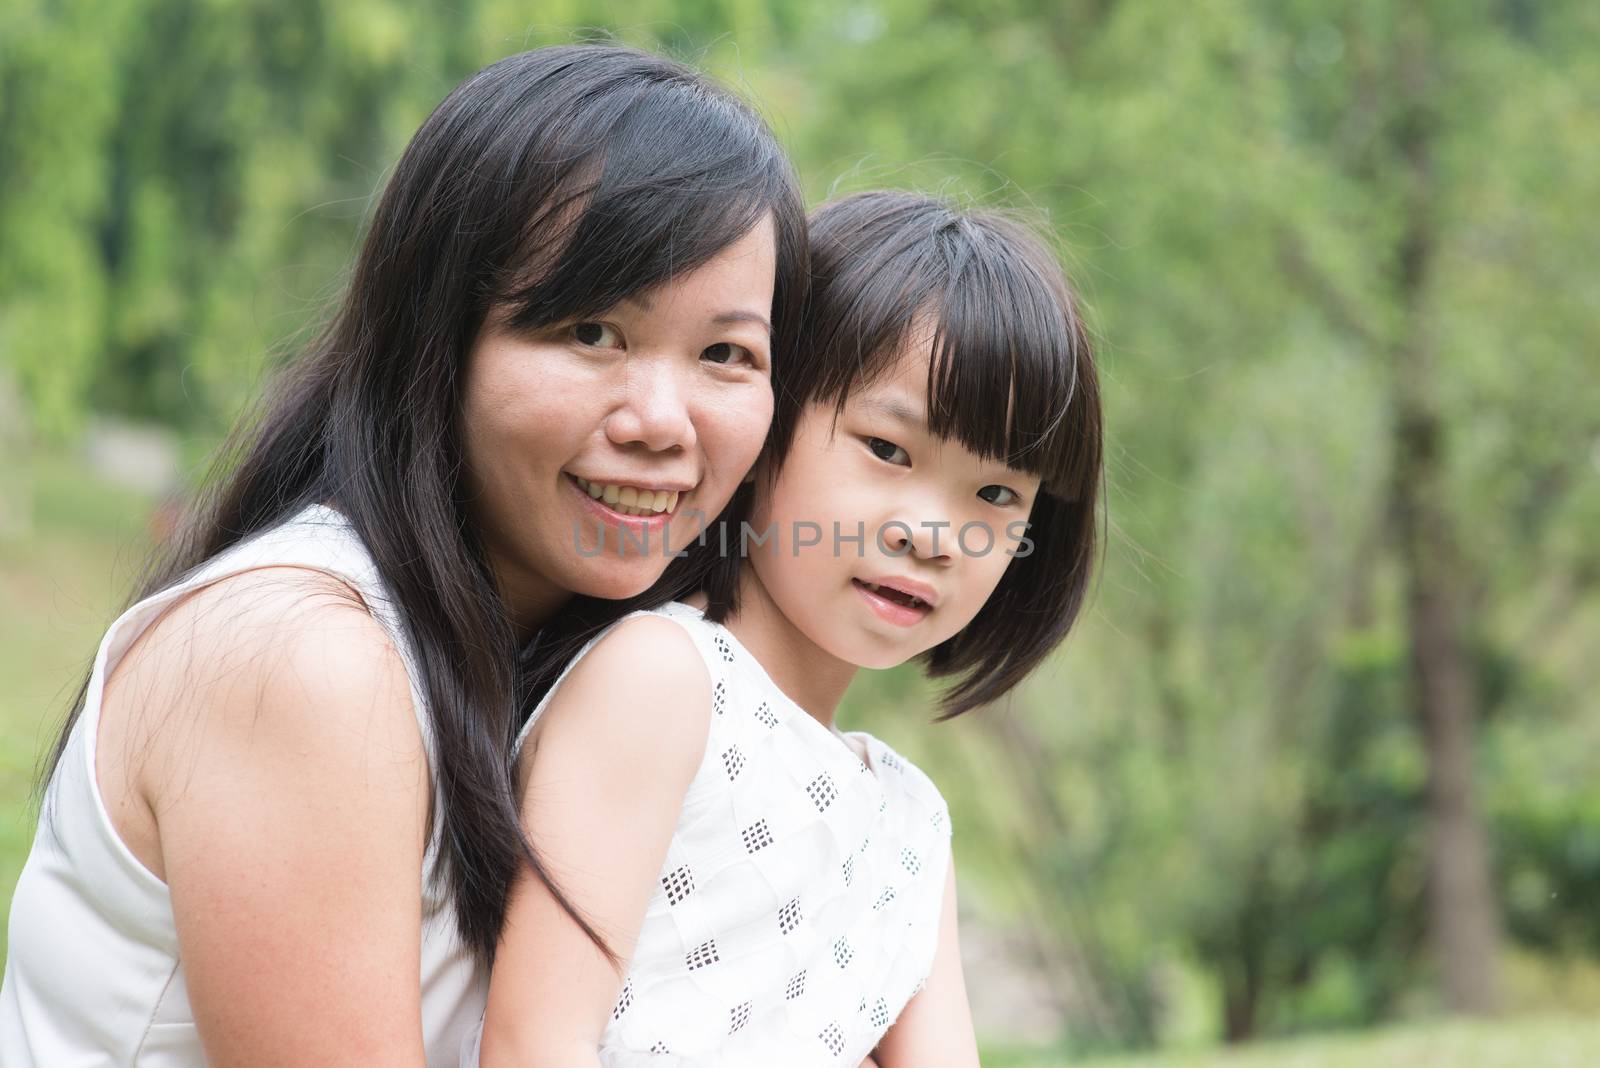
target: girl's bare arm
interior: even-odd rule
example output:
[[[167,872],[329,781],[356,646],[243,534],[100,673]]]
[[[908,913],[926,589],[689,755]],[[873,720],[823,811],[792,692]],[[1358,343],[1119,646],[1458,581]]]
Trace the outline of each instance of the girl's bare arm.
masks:
[[[644,616],[620,625],[593,648],[563,682],[540,719],[519,766],[526,783],[522,808],[525,831],[561,888],[625,963],[635,942],[667,852],[686,791],[704,754],[710,719],[711,681],[690,636],[670,620]],[[491,976],[481,1055],[483,1068],[595,1067],[602,1033],[620,992],[623,973],[599,951],[540,881],[529,875],[515,889]]]
[[[952,857],[945,886],[936,953],[932,971],[922,990],[907,1004],[873,1053],[880,1068],[924,1068],[933,1064],[945,1068],[978,1068],[979,1058],[959,950],[954,862]]]

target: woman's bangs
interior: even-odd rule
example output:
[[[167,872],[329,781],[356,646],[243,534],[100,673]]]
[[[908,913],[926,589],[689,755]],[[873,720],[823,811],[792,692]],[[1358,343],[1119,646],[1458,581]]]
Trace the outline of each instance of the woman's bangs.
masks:
[[[774,214],[781,259],[788,236],[783,206],[792,198],[785,161],[755,134],[753,120],[721,101],[704,98],[694,123],[685,123],[681,104],[647,93],[628,105],[604,137],[604,153],[595,147],[565,163],[554,193],[530,217],[511,277],[516,280],[500,300],[511,307],[510,323],[527,330],[595,314],[700,267],[746,235],[767,215]]]

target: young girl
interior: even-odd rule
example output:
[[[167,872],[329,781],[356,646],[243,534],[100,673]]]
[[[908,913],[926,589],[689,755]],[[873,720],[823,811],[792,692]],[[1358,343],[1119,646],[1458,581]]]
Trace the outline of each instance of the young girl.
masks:
[[[763,460],[701,552],[675,571],[697,588],[688,598],[627,616],[590,642],[556,682],[524,730],[519,766],[525,824],[555,880],[608,945],[595,944],[538,880],[525,879],[514,894],[491,977],[481,1064],[765,1066],[804,1065],[958,1066],[979,1063],[957,947],[955,891],[946,803],[926,776],[876,737],[835,728],[834,712],[855,672],[921,657],[930,674],[960,676],[944,703],[947,717],[1000,698],[1045,657],[1074,622],[1090,576],[1101,460],[1099,399],[1089,344],[1058,266],[1033,236],[1005,221],[907,194],[871,193],[824,206],[812,219],[813,304],[792,364],[782,370],[772,434]]]

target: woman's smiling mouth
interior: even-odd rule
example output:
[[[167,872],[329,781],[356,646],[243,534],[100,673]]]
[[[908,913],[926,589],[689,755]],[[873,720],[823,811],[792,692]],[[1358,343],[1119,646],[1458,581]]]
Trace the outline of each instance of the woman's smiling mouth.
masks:
[[[650,525],[664,521],[676,511],[681,498],[691,487],[654,487],[635,484],[593,481],[568,473],[568,480],[588,501],[592,510],[617,522],[630,521],[634,524]]]

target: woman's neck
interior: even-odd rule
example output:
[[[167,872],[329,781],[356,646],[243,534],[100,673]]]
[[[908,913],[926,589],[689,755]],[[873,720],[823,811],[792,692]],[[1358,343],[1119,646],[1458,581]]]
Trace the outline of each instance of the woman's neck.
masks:
[[[571,591],[560,589],[532,573],[514,571],[500,566],[491,556],[491,567],[519,648],[526,644],[545,624],[551,620],[572,597]]]
[[[739,580],[738,612],[727,621],[728,629],[756,658],[781,691],[825,727],[833,730],[836,710],[859,667],[824,651],[779,611],[752,568],[747,565],[741,569]]]

